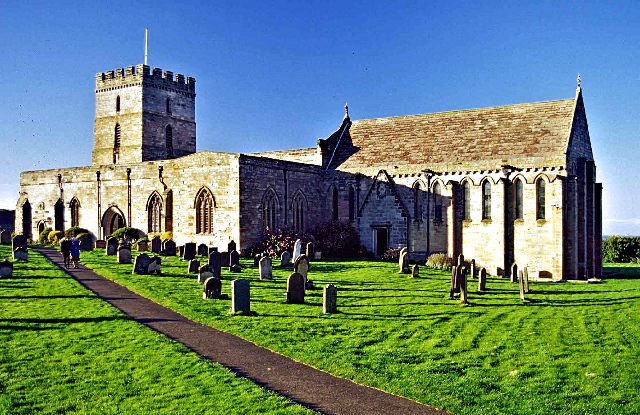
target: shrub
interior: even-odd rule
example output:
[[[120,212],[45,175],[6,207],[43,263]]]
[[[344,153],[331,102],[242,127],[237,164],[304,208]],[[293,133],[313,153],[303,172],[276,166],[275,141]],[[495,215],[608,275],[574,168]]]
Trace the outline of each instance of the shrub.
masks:
[[[60,240],[64,237],[64,233],[61,231],[57,230],[55,231],[51,231],[48,235],[48,239],[49,243],[54,245],[58,245]]]
[[[425,266],[429,268],[441,270],[448,270],[452,268],[453,262],[452,258],[445,253],[437,253],[430,255],[427,259]]]
[[[603,256],[603,262],[630,262],[634,258],[640,257],[640,237],[631,237],[627,236],[623,237],[619,236],[611,236],[603,240],[602,246]]]
[[[65,235],[67,234],[71,236],[72,237],[77,237],[81,234],[90,234],[90,232],[86,229],[76,226],[68,228],[64,231]]]
[[[259,253],[265,253],[271,257],[275,257],[280,256],[282,252],[287,251],[292,252],[296,239],[309,240],[308,236],[297,232],[287,228],[284,228],[273,231],[266,231],[262,239],[247,250],[243,250],[243,256],[250,257]]]
[[[173,235],[172,231],[166,231],[161,234],[161,240],[173,240]]]
[[[44,244],[48,243],[48,237],[51,232],[52,232],[52,228],[47,227],[41,232],[39,236],[38,241],[40,244]]]
[[[390,248],[381,255],[381,259],[389,261],[399,261],[400,252],[402,248]]]
[[[113,232],[111,236],[126,244],[131,245],[137,240],[142,232],[139,229],[130,227],[125,227],[117,229],[115,232]]]
[[[360,251],[360,243],[359,236],[354,227],[347,222],[337,221],[330,221],[320,225],[313,230],[312,235],[315,241],[315,245],[316,250],[322,251],[323,256],[350,257],[357,255]]]

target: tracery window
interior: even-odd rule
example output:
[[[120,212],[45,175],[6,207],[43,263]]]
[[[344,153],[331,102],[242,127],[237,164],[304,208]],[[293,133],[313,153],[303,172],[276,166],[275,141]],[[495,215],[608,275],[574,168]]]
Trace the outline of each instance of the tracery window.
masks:
[[[335,185],[332,189],[332,219],[334,220],[338,220],[339,215],[338,214],[338,191]]]
[[[161,232],[161,223],[162,201],[160,197],[156,192],[151,197],[148,203],[147,209],[148,217],[148,233],[157,233]]]
[[[272,189],[268,189],[263,200],[263,205],[262,209],[264,230],[276,230],[276,209],[277,199],[275,193]]]
[[[491,219],[491,183],[487,180],[485,180],[482,186],[482,219],[487,220]]]
[[[439,182],[434,185],[433,195],[434,199],[434,222],[442,222],[442,195],[441,186]]]
[[[71,225],[73,227],[79,226],[79,216],[80,204],[78,200],[79,199],[73,198],[70,203]]]
[[[198,194],[196,201],[196,233],[201,234],[213,234],[213,210],[215,206],[215,202],[213,197],[209,190],[204,187]]]
[[[537,219],[545,219],[546,215],[545,208],[546,197],[545,193],[546,189],[546,183],[543,178],[539,178],[536,184],[537,203],[536,206],[537,215]]]
[[[302,192],[298,192],[294,198],[292,205],[292,209],[293,229],[299,232],[304,232],[305,208],[305,199]]]
[[[119,158],[120,147],[121,141],[121,133],[120,124],[116,123],[114,131],[114,140],[113,161],[114,165],[118,162]]]
[[[349,201],[349,220],[351,221],[355,220],[356,213],[355,208],[355,203],[356,205],[355,198],[355,191],[353,187],[349,185],[349,195],[348,193]]]
[[[515,220],[519,220],[523,219],[523,183],[521,179],[516,179],[514,185],[515,195],[514,193]]]
[[[167,125],[165,129],[166,150],[167,158],[173,158],[173,138],[172,129],[171,125]]]
[[[471,219],[470,212],[470,204],[471,200],[470,195],[470,182],[466,180],[463,184],[463,195],[462,193],[463,201],[463,220],[469,220]]]

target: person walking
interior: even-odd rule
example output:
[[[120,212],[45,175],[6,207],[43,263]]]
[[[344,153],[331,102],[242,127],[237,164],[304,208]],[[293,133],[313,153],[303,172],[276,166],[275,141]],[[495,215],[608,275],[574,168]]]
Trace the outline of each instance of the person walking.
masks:
[[[60,245],[60,251],[63,256],[65,268],[69,268],[70,257],[71,243],[71,239],[70,239],[68,234],[61,240]]]
[[[74,237],[71,241],[70,245],[70,249],[71,261],[73,265],[73,268],[77,268],[80,255],[80,243],[77,237]]]

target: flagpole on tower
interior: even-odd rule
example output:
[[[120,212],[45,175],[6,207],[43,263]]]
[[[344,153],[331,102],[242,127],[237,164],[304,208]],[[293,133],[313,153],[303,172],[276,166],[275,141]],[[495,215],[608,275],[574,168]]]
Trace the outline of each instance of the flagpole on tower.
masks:
[[[145,28],[145,40],[144,59],[144,65],[147,65],[148,49],[148,30],[149,29]]]

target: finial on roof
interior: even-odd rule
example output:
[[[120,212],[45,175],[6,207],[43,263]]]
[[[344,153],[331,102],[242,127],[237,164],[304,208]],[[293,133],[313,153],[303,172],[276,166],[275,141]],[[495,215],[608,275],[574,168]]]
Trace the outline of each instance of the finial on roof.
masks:
[[[579,93],[581,89],[581,77],[579,73],[577,75],[577,84],[576,93]]]
[[[349,117],[349,110],[348,103],[349,102],[345,101],[345,118],[348,117]]]

